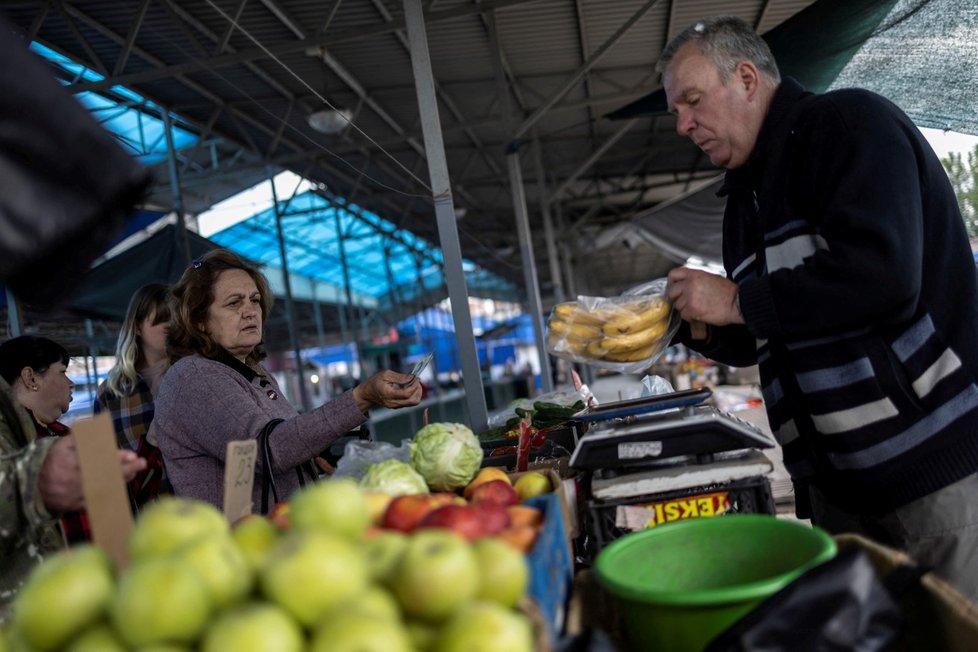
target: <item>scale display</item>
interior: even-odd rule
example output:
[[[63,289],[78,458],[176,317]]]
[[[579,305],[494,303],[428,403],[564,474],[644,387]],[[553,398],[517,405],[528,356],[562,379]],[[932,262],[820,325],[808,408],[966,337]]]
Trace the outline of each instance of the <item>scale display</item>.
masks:
[[[681,407],[693,406],[701,403],[712,395],[712,390],[707,387],[698,388],[648,396],[634,399],[608,403],[594,407],[590,407],[574,416],[575,420],[594,422],[605,421],[646,414]]]
[[[574,468],[591,470],[649,466],[674,458],[688,458],[709,461],[715,453],[751,448],[770,448],[777,445],[770,435],[753,424],[712,407],[698,406],[667,410],[636,417],[628,423],[605,422],[595,426],[579,440],[569,464]]]

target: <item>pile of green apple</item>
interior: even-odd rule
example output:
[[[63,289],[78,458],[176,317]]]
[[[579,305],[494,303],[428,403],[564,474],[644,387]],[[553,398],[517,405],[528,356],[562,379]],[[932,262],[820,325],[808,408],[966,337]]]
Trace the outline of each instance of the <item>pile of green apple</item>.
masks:
[[[533,651],[534,635],[530,620],[519,609],[529,580],[525,555],[495,538],[468,541],[447,529],[428,529],[409,534],[372,528],[363,490],[351,479],[335,479],[310,485],[294,495],[289,505],[287,531],[263,516],[246,517],[231,528],[221,513],[208,504],[177,497],[164,497],[145,509],[136,521],[129,540],[130,567],[118,573],[101,550],[88,544],[67,550],[40,563],[17,595],[9,623],[0,639],[0,650],[66,650],[70,652],[161,651],[238,652],[398,652],[402,651],[469,652],[480,650]]]

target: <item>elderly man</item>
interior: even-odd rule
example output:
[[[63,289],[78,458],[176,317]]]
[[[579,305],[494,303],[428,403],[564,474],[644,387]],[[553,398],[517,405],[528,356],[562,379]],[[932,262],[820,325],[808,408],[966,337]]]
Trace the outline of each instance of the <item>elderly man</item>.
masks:
[[[657,63],[677,128],[727,172],[721,193],[728,197],[723,228],[725,278],[682,267],[670,271],[667,293],[685,321],[678,340],[714,359],[732,365],[758,364],[770,423],[783,448],[785,463],[795,482],[798,514],[833,532],[858,532],[906,551],[947,578],[972,599],[978,598],[978,294],[974,264],[955,196],[939,160],[906,114],[886,99],[864,90],[841,90],[813,96],[792,79],[782,79],[767,45],[741,19],[722,17],[700,21],[674,38]]]

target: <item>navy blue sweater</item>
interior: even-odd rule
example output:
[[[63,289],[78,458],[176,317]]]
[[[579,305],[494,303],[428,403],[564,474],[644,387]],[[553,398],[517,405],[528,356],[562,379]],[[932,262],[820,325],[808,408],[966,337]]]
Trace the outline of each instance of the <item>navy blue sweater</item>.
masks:
[[[748,164],[727,173],[723,191],[728,197],[724,221],[724,263],[728,277],[738,283],[740,306],[747,326],[714,327],[706,344],[682,339],[711,358],[734,366],[758,363],[770,425],[783,446],[785,462],[798,488],[799,514],[805,515],[806,484],[813,484],[835,504],[859,514],[883,514],[978,471],[978,285],[975,266],[956,199],[941,163],[908,117],[892,103],[868,91],[846,89],[813,96],[787,78],[777,91]]]

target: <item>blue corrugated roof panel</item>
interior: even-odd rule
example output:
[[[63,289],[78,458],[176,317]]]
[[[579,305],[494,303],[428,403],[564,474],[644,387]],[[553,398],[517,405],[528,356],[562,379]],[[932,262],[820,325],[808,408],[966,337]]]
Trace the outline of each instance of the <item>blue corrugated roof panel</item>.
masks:
[[[342,261],[345,255],[351,289],[357,293],[377,298],[401,294],[407,300],[416,294],[418,287],[437,288],[445,283],[441,268],[443,261],[442,252],[430,243],[355,205],[333,201],[312,190],[278,203],[289,271],[341,288],[345,287]],[[261,264],[276,268],[282,267],[277,238],[275,211],[272,207],[210,236],[211,240]],[[492,278],[500,290],[516,291],[510,283],[496,277]],[[487,273],[466,262],[465,269],[479,272],[479,282],[485,284]]]

